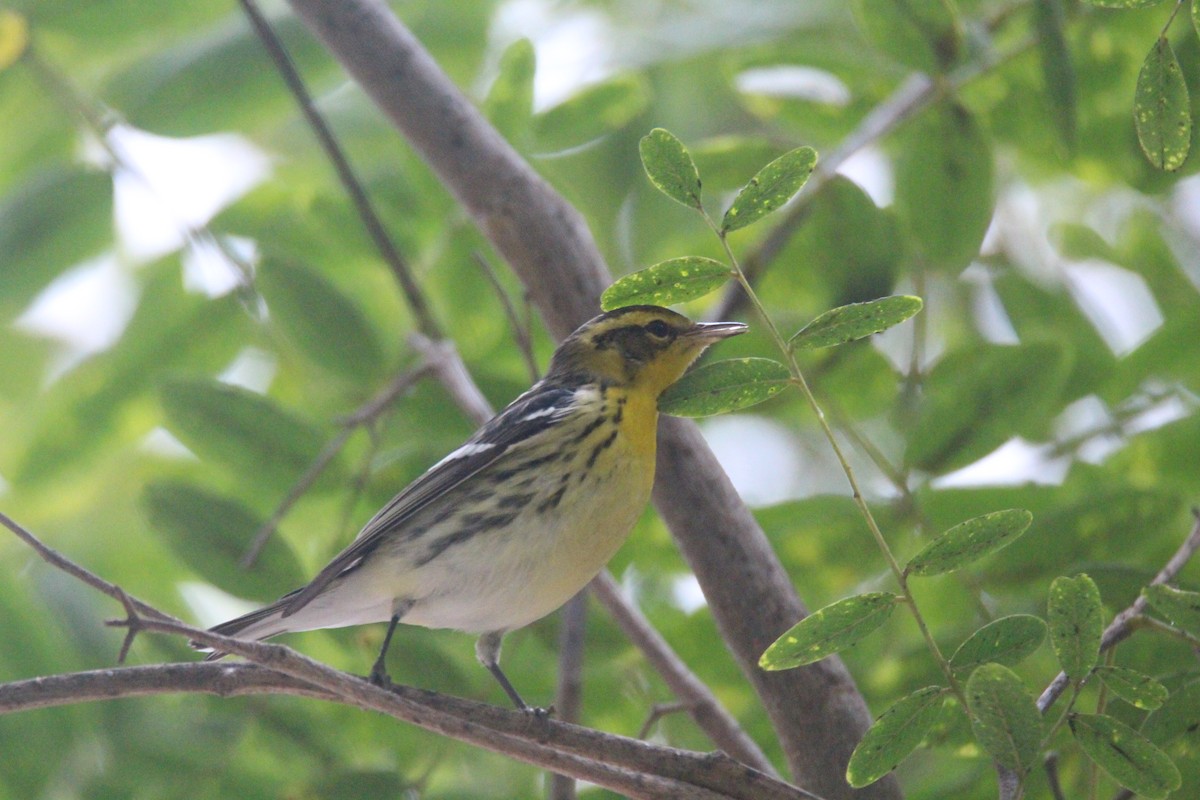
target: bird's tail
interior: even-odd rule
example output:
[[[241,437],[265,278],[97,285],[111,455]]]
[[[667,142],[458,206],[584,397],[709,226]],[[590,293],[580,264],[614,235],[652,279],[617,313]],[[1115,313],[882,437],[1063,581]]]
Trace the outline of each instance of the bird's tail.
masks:
[[[209,632],[221,635],[259,641],[297,629],[282,614],[295,593],[293,592],[270,605],[210,628]],[[209,652],[205,660],[216,660],[228,654],[196,641],[191,641],[191,646],[200,651]]]

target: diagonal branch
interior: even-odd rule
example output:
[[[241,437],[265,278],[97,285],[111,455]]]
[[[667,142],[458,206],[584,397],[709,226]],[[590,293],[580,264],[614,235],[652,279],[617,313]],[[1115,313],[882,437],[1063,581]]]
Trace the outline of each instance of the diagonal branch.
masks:
[[[290,0],[294,10],[325,44],[443,180],[524,283],[552,333],[562,337],[597,311],[599,294],[610,278],[597,248],[579,213],[545,182],[483,118],[381,0]],[[782,740],[795,777],[827,797],[849,797],[843,771],[853,748],[871,721],[866,706],[841,662],[834,658],[814,667],[766,675],[756,665],[762,649],[805,611],[763,533],[738,498],[693,425],[669,419],[662,427],[657,503],[704,589],[725,641],[761,698]],[[898,785],[889,777],[859,795],[867,797],[898,797]],[[730,524],[715,530],[717,518]]]

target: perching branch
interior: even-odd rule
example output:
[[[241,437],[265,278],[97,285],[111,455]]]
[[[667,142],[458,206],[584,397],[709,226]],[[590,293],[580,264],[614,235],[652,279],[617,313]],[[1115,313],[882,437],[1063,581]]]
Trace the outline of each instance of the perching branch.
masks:
[[[312,660],[284,646],[237,640],[183,624],[145,603],[130,600],[126,605],[131,617],[121,622],[138,630],[174,634],[243,658],[269,671],[267,676],[254,672],[253,688],[273,692],[271,681],[280,676],[288,678],[278,691],[328,699],[384,713],[420,727],[498,752],[530,764],[601,785],[636,798],[794,798],[813,797],[720,754],[707,755],[653,745],[523,713],[400,686],[385,689]],[[231,667],[215,663],[106,670],[74,676],[52,676],[0,686],[0,711],[7,713],[79,701],[177,691],[195,691],[248,693],[252,688],[231,683]],[[124,603],[125,592],[42,544],[38,538],[2,514],[0,520],[53,566]],[[208,676],[212,688],[199,688],[197,672]],[[169,676],[182,677],[177,686],[170,683]]]

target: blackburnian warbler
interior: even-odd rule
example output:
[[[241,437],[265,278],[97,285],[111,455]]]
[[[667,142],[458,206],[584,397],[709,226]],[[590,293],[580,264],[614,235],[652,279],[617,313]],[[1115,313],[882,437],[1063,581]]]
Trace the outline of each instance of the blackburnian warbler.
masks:
[[[214,633],[257,640],[288,632],[390,621],[389,628],[371,673],[372,680],[386,685],[385,656],[397,623],[480,633],[475,652],[518,708],[528,708],[498,665],[502,635],[551,613],[584,587],[619,549],[648,501],[654,477],[658,398],[711,343],[746,331],[742,323],[695,323],[673,311],[653,306],[631,306],[603,314],[582,325],[556,349],[545,377],[394,498],[367,523],[353,543],[333,559],[312,582],[264,608],[212,628]]]

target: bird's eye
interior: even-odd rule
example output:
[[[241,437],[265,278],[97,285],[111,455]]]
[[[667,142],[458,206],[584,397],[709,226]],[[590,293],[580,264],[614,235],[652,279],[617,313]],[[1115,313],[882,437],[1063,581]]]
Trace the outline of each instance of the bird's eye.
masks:
[[[661,320],[654,320],[643,326],[648,333],[657,338],[666,338],[670,335],[671,330],[668,324]]]

